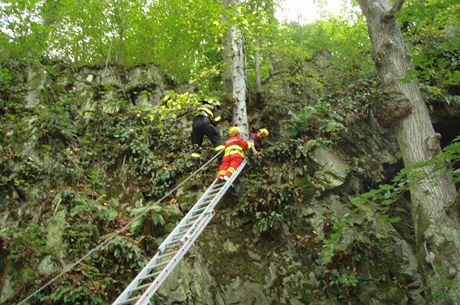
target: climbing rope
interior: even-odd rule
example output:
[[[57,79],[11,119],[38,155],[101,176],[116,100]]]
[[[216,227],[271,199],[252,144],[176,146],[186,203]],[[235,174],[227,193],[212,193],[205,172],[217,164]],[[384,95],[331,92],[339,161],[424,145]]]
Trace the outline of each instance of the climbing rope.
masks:
[[[125,231],[137,220],[144,215],[149,211],[157,204],[164,200],[179,188],[201,171],[222,153],[222,150],[221,150],[194,172],[183,181],[157,201],[150,207],[141,212],[132,219],[124,226],[113,233],[97,246],[90,250],[85,255],[75,262],[69,266],[38,289],[20,302],[16,305],[26,304],[24,303],[35,296],[44,289],[53,283],[65,274],[74,268],[94,253],[101,249],[121,233]]]

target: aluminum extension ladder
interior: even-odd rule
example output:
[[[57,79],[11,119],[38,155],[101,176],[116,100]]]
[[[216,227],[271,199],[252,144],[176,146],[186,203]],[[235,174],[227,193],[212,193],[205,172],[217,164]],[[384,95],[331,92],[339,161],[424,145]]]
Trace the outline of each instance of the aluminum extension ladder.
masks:
[[[111,305],[123,305],[127,304],[144,305],[149,304],[151,298],[174,268],[182,259],[185,254],[202,232],[215,214],[214,208],[238,176],[247,163],[246,157],[233,175],[232,175],[228,181],[216,179],[175,228],[168,236],[159,247],[159,250],[149,262]]]

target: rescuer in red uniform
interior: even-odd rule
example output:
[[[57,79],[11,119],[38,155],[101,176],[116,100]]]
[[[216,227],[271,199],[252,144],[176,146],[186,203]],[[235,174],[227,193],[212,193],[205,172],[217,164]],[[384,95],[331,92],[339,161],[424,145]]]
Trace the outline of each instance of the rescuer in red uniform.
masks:
[[[224,155],[221,166],[219,167],[218,176],[217,178],[220,179],[228,180],[242,162],[245,156],[246,151],[251,148],[252,142],[245,140],[239,136],[240,132],[239,127],[231,127],[228,132],[230,136],[227,140],[224,145],[225,146]]]

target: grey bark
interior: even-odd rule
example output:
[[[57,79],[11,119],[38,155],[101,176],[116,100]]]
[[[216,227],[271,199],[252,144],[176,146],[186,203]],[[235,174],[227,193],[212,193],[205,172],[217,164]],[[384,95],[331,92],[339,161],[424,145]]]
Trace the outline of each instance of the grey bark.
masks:
[[[234,104],[233,111],[233,118],[235,125],[239,126],[243,137],[247,139],[248,138],[249,130],[247,118],[246,101],[246,74],[244,62],[243,36],[240,29],[235,25],[231,28],[232,44],[232,78],[233,88],[232,92]]]
[[[229,30],[222,39],[224,68],[223,71],[223,84],[224,90],[228,95],[232,95],[233,88],[232,77],[232,47],[231,40],[232,38]],[[226,9],[228,9],[231,0],[223,0],[223,4]],[[225,24],[227,21],[227,17],[225,11],[224,11],[222,15],[222,19]]]
[[[401,81],[407,77],[407,72],[413,69],[398,23],[394,16],[394,11],[400,9],[402,5],[402,1],[397,1],[396,6],[392,9],[390,0],[359,0],[360,6],[367,20],[368,30],[374,51],[374,59],[377,70],[386,87],[400,95],[400,99],[405,99],[410,105],[410,110],[404,117],[395,119],[393,127],[403,158],[406,167],[417,162],[430,160],[440,152],[439,135],[435,133],[425,104],[417,80]],[[460,227],[457,213],[453,211],[456,192],[449,170],[444,167],[436,171],[431,167],[427,166],[417,172],[428,177],[410,185],[411,203],[412,216],[414,220],[416,237],[416,250],[419,266],[432,293],[434,304],[457,304],[460,299],[460,286],[455,283],[452,289],[447,289],[446,285],[441,284],[441,280],[460,281]]]
[[[260,64],[260,39],[259,34],[256,40],[255,59],[255,67],[256,87],[256,102],[259,106],[261,101],[262,87],[261,83]]]
[[[230,70],[231,76],[231,90],[227,91],[232,94],[233,112],[233,118],[234,124],[240,127],[241,133],[242,136],[247,139],[249,134],[249,129],[247,117],[246,102],[246,95],[247,89],[244,52],[243,43],[243,36],[241,31],[238,26],[234,24],[230,26],[229,35],[229,43],[230,57],[227,52],[224,44],[224,62],[229,59],[231,60]],[[224,69],[224,90],[230,89],[230,82],[226,71]],[[223,0],[224,7],[228,8],[230,4],[237,4],[239,0]]]

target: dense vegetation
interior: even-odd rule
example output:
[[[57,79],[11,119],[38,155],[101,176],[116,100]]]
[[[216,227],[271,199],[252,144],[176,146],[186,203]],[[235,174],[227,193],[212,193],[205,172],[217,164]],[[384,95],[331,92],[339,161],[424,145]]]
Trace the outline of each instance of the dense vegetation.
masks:
[[[372,113],[381,102],[394,96],[382,89],[376,76],[365,22],[360,12],[350,6],[344,17],[333,17],[306,25],[295,23],[281,24],[273,17],[274,1],[248,1],[226,8],[218,1],[86,1],[84,7],[77,1],[3,1],[0,5],[0,178],[0,283],[2,304],[17,303],[136,216],[142,214],[127,231],[30,300],[30,304],[109,304],[154,253],[159,244],[214,176],[215,163],[176,193],[159,203],[154,203],[199,167],[199,163],[189,158],[190,113],[202,95],[222,99],[226,127],[231,124],[231,105],[222,90],[223,60],[222,39],[231,25],[237,24],[244,33],[249,87],[248,110],[251,124],[257,127],[269,126],[272,133],[260,159],[253,159],[238,188],[224,202],[226,220],[219,224],[222,235],[238,221],[248,237],[260,240],[259,248],[277,247],[271,243],[288,240],[305,266],[310,266],[317,283],[290,287],[289,292],[304,303],[333,304],[368,304],[358,297],[358,287],[371,280],[382,292],[381,304],[432,302],[440,296],[429,293],[428,286],[439,286],[446,295],[455,290],[456,281],[440,277],[437,282],[423,283],[395,244],[398,233],[412,247],[414,243],[409,208],[408,185],[421,178],[412,174],[420,164],[404,169],[398,161],[385,168],[365,143],[372,140],[377,150],[388,150],[396,160],[400,159],[391,136],[376,137],[368,126],[375,124]],[[459,131],[460,41],[459,26],[460,4],[452,0],[408,1],[398,15],[415,67],[403,82],[418,77],[433,118],[444,138],[444,150],[431,164],[451,162],[458,184]],[[335,149],[347,158],[347,180],[334,187],[335,180],[324,176],[321,164],[316,163],[314,151],[318,149]],[[321,210],[336,195],[341,211],[325,212],[315,226],[301,217],[303,207]],[[260,51],[263,98],[258,104],[255,98],[257,47]],[[244,269],[239,262],[232,271],[225,267],[217,277],[222,285]],[[134,81],[131,73],[137,69],[149,71]],[[209,254],[218,262],[218,250]],[[208,236],[207,242],[223,242]]]

